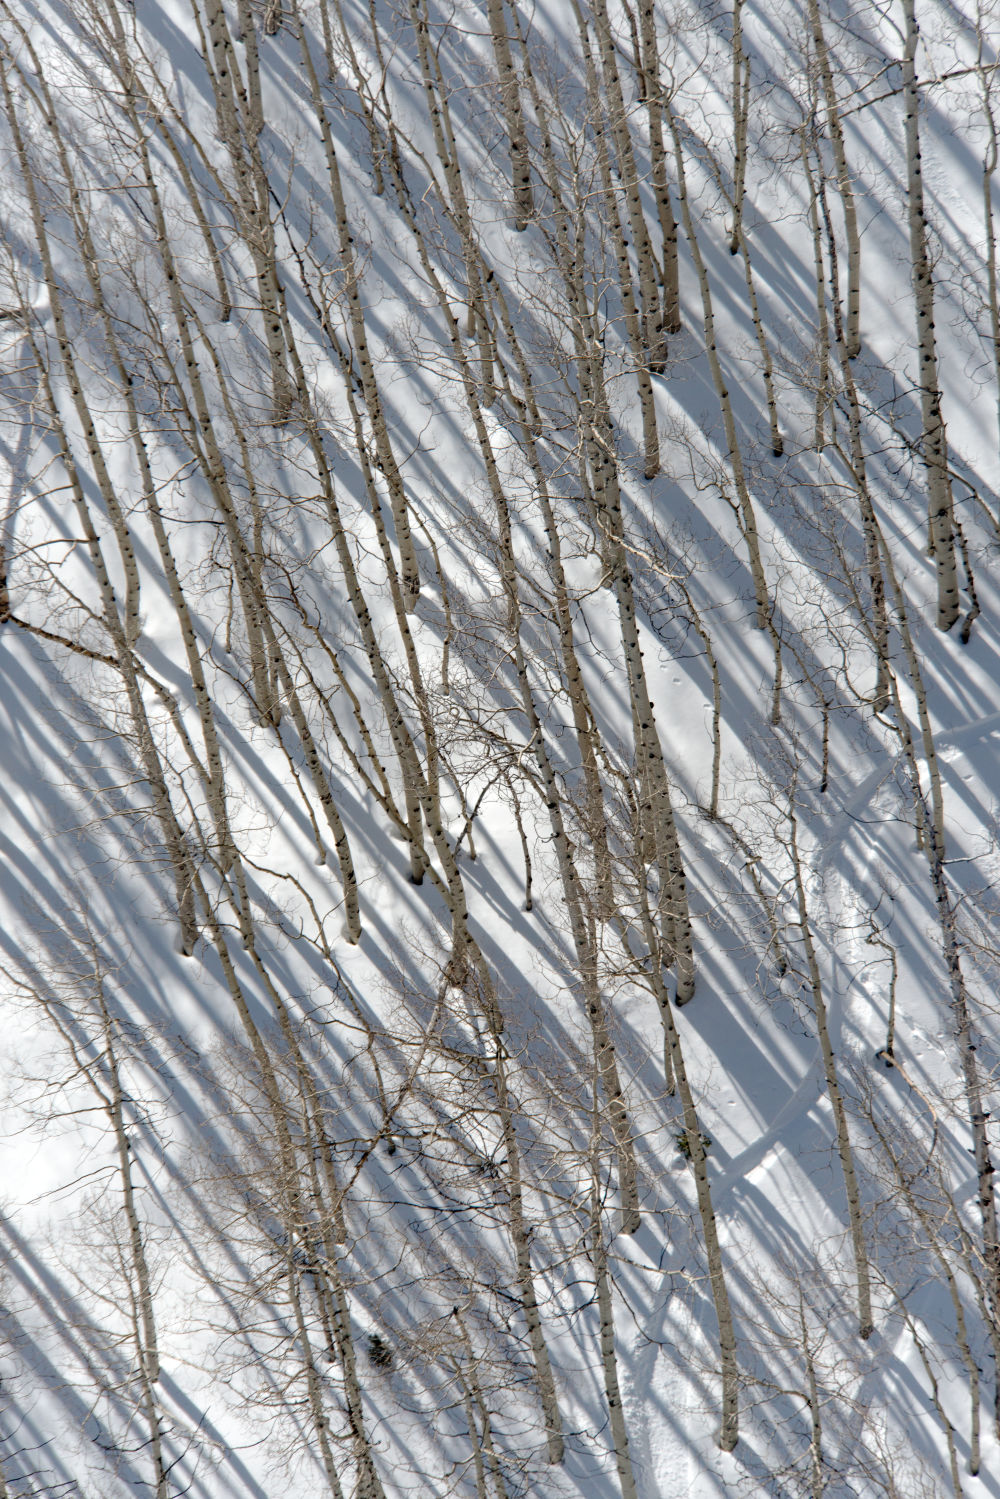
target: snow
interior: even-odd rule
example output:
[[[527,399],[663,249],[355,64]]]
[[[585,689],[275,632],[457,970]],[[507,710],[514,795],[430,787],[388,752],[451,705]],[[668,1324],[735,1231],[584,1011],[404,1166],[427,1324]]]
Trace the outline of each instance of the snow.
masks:
[[[652,385],[662,469],[647,481],[641,403],[600,169],[620,138],[588,99],[578,17],[600,74],[599,4],[505,8],[531,149],[534,221],[514,232],[503,104],[486,5],[18,0],[4,10],[0,280],[0,487],[10,612],[0,625],[3,1250],[0,1254],[0,1494],[84,1499],[471,1496],[589,1499],[1000,1494],[988,1262],[970,1120],[969,1055],[995,1155],[998,757],[997,405],[983,193],[996,15],[920,0],[921,130],[940,371],[956,519],[981,611],[960,638],[974,596],[960,556],[961,622],[941,635],[926,524],[900,71],[903,7],[821,5],[859,216],[862,352],[852,363],[868,482],[881,532],[895,698],[877,715],[867,558],[851,466],[847,376],[830,348],[824,444],[816,451],[817,294],[802,128],[823,174],[844,299],[847,238],[806,2],[740,7],[750,72],[745,231],[786,452],[772,455],[764,375],[741,254],[733,257],[732,7],[655,7],[658,45],[769,591],[768,627],[759,630],[744,526],[667,126],[667,174],[679,230],[681,326]],[[672,1015],[697,1117],[735,1332],[740,1441],[721,1452],[720,1306],[683,1102],[665,1078],[661,967],[641,907],[669,896],[653,833],[636,830],[644,789],[630,686],[642,665],[669,782],[690,899],[698,992]],[[628,7],[610,12],[648,234],[662,246]],[[824,1016],[860,1190],[875,1332],[859,1338],[857,1268],[820,1016]],[[283,340],[303,372],[288,422],[277,425],[261,297],[274,260]],[[623,1095],[642,1219],[629,1234],[625,1150],[580,946],[589,941]],[[543,1375],[517,1254],[520,1213],[565,1442],[561,1464],[547,1462]],[[439,157],[413,20],[427,14],[435,98],[446,99],[468,216]],[[301,16],[343,185],[353,261],[347,264],[299,34]],[[612,1344],[629,1446],[616,1452],[594,1214],[613,1287]],[[605,432],[622,494],[621,547],[594,494]],[[976,1051],[964,1053],[947,944],[953,915]],[[420,599],[402,611],[402,493],[420,571]],[[235,151],[211,86],[228,57],[241,136]],[[129,546],[138,564],[138,638],[115,638],[129,592]],[[546,131],[571,212],[563,222],[544,180]],[[466,312],[470,264],[488,289],[489,331]],[[602,371],[608,422],[580,395],[587,360]],[[634,591],[641,662],[627,652],[624,565]],[[358,342],[360,316],[386,430],[378,432]],[[927,852],[940,787],[945,886]],[[407,753],[440,792],[406,800]],[[175,874],[157,775],[189,863]],[[263,128],[252,125],[251,40],[259,53]],[[565,266],[578,269],[591,311],[569,306]],[[833,336],[830,245],[821,223],[825,310]],[[588,702],[574,710],[565,621]],[[637,268],[620,169],[610,161],[617,205]],[[721,696],[719,783],[713,781],[715,674]],[[601,837],[614,863],[610,902],[600,896]],[[412,827],[419,826],[428,868],[413,881]],[[587,742],[603,800],[591,816]],[[224,320],[211,243],[233,304]],[[194,944],[177,916],[193,892]],[[578,923],[567,859],[581,877]]]

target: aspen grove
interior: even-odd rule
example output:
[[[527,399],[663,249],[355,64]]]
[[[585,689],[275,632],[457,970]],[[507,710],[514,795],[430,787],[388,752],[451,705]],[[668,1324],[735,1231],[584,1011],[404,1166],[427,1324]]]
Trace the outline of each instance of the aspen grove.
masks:
[[[0,0],[0,723],[4,1194],[0,1206],[0,1499],[719,1499],[1000,1497],[1000,1006],[1000,288],[1000,6],[989,0]]]

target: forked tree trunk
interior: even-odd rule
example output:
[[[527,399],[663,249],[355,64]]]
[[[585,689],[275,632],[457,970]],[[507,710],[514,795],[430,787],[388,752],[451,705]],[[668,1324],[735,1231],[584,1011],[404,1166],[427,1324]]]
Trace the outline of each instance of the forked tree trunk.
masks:
[[[818,0],[808,0],[809,20],[826,111],[828,129],[833,151],[839,193],[842,203],[847,251],[848,281],[845,326],[845,345],[848,358],[854,359],[861,351],[860,324],[860,274],[861,252],[852,180],[847,159],[845,138],[837,98],[835,81],[822,23]]]

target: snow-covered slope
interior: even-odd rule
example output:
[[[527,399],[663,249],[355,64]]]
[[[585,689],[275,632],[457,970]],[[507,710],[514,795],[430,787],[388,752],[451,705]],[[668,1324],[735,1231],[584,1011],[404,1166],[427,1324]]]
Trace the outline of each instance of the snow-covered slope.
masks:
[[[0,377],[3,403],[2,792],[3,1255],[0,1336],[0,1496],[426,1497],[998,1494],[1000,1255],[996,1217],[998,594],[1000,344],[995,245],[999,15],[942,3],[613,4],[323,0],[0,0]]]

